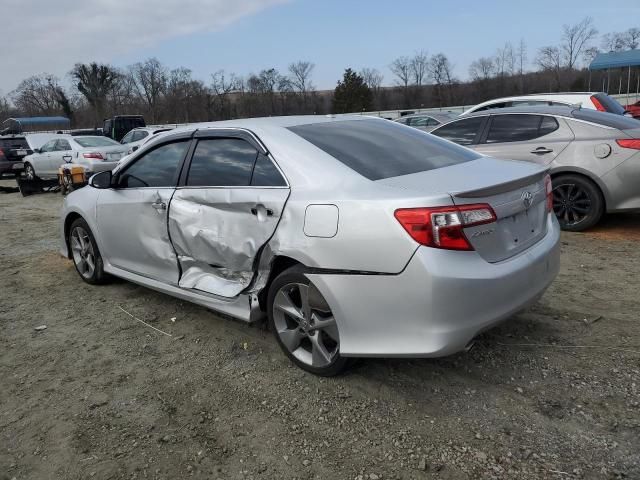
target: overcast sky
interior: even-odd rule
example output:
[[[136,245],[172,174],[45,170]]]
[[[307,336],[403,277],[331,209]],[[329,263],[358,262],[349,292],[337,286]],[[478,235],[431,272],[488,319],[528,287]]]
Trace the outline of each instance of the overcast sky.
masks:
[[[75,62],[101,61],[122,67],[154,56],[171,68],[182,66],[192,69],[195,77],[209,82],[210,74],[220,69],[243,75],[273,66],[284,72],[291,61],[310,60],[316,64],[312,82],[319,88],[333,88],[345,68],[375,67],[383,73],[387,85],[395,82],[387,67],[394,58],[424,49],[430,54],[443,52],[449,56],[458,77],[466,78],[469,63],[478,57],[490,55],[507,41],[517,44],[523,37],[527,43],[529,60],[533,61],[537,47],[560,42],[562,24],[579,22],[584,16],[591,16],[601,34],[640,26],[640,0],[618,0],[611,2],[584,0],[536,0],[527,11],[525,3],[511,0],[430,2],[418,0],[389,1],[363,0],[58,0],[1,0],[3,46],[0,50],[0,94],[9,94],[23,78],[40,73],[51,73],[68,82],[65,76]]]

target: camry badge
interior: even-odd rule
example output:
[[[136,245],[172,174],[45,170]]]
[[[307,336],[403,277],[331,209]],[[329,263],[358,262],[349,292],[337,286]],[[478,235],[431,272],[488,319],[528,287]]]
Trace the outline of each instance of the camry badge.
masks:
[[[521,196],[525,209],[529,209],[532,203],[533,198],[533,194],[532,193],[528,191],[524,191]]]

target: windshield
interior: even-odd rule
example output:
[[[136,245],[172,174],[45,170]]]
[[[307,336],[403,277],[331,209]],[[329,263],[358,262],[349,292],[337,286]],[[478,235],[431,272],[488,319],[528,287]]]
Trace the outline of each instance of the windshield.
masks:
[[[376,180],[420,172],[448,166],[480,158],[480,154],[417,130],[407,128],[395,122],[374,119],[329,122],[289,127],[289,130],[295,133],[368,179]]]
[[[92,137],[88,136],[86,137],[78,138],[74,138],[75,142],[79,144],[82,147],[87,148],[96,147],[100,147],[119,146],[119,143],[109,138],[105,137]]]

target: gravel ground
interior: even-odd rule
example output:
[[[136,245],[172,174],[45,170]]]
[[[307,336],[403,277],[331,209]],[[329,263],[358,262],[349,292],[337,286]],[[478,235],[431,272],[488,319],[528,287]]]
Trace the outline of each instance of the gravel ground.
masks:
[[[538,305],[481,336],[472,352],[441,359],[403,360],[361,360],[345,375],[331,379],[317,378],[291,366],[263,325],[251,326],[221,317],[210,311],[123,281],[96,288],[81,282],[70,261],[59,257],[57,230],[60,194],[45,194],[22,198],[18,192],[0,195],[0,479],[222,478],[227,479],[278,478],[321,479],[640,478],[640,360],[638,274],[640,267],[640,215],[610,216],[598,230],[583,234],[563,234],[561,274]],[[171,335],[164,335],[130,318],[119,307]]]

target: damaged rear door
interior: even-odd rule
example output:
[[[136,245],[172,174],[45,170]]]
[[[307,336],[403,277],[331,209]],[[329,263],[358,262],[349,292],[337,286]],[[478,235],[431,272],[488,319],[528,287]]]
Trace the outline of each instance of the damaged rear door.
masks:
[[[287,182],[260,142],[249,131],[234,129],[218,129],[196,132],[191,156],[183,170],[179,185],[172,198],[169,213],[169,233],[177,255],[181,271],[179,286],[225,297],[236,297],[250,284],[257,268],[257,257],[276,229],[289,194]]]

